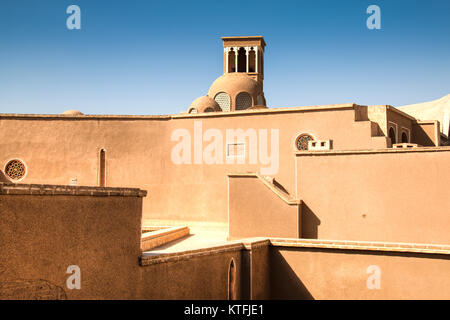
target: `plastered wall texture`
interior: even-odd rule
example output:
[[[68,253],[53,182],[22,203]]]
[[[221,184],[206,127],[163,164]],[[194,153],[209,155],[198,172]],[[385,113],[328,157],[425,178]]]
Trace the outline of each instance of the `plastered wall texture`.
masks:
[[[368,299],[450,299],[448,271],[450,267],[449,246],[432,248],[426,245],[418,245],[352,242],[346,241],[326,241],[320,245],[320,241],[271,239],[270,260],[271,270],[270,275],[271,299],[336,299],[340,300],[351,299],[363,300]],[[379,288],[367,283],[373,272],[367,271],[370,266],[375,266],[380,271]]]
[[[46,185],[8,185],[0,184],[0,299],[227,299],[229,295],[229,268],[232,260],[236,269],[234,290],[236,299],[275,299],[280,298],[303,299],[369,299],[428,298],[447,299],[450,295],[447,277],[450,247],[446,246],[375,242],[264,238],[243,239],[222,245],[165,254],[140,253],[142,198],[146,193],[138,189],[89,188]],[[366,285],[367,275],[366,270],[369,265],[377,265],[382,269],[381,290],[369,290]],[[80,289],[69,289],[66,282],[70,275],[66,272],[69,265],[79,265],[81,273]]]
[[[264,39],[259,37],[222,37],[224,46],[257,46],[258,73],[226,73],[212,84],[207,97],[202,97],[193,103],[200,113],[161,116],[108,116],[86,115],[73,109],[59,115],[34,115],[0,114],[0,299],[226,299],[231,297],[241,299],[291,298],[296,299],[346,299],[449,298],[448,261],[450,237],[448,232],[450,200],[448,192],[450,148],[423,148],[440,145],[439,122],[418,120],[390,106],[362,106],[354,104],[269,109],[262,107],[235,112],[235,98],[243,90],[250,94],[253,103],[266,104],[263,91]],[[279,134],[279,155],[278,170],[269,176],[261,176],[262,161],[250,164],[247,138],[244,164],[196,163],[175,164],[172,157],[174,131],[185,130],[196,141],[194,126],[200,125],[202,130],[215,129],[225,137],[227,129],[276,130]],[[147,226],[156,221],[168,221],[177,226],[198,223],[229,227],[229,239],[238,239],[222,245],[165,254],[152,253],[149,249],[189,233],[188,227],[177,230],[160,230],[150,235],[142,234],[143,220]],[[296,137],[305,133],[320,141],[330,141],[331,151],[299,152],[295,145]],[[16,185],[3,173],[7,163],[15,159],[24,164],[25,174]],[[210,107],[217,111],[219,107],[212,97],[223,90],[231,96],[231,112],[201,113]],[[368,266],[378,266],[382,272],[381,288],[369,289],[366,282]],[[67,267],[76,266],[81,269],[81,289],[69,289]],[[400,143],[403,131],[408,134],[408,143],[416,143],[420,146],[409,150],[389,149],[394,142]],[[395,128],[395,139],[388,138],[390,127]],[[224,53],[225,67],[231,62]],[[224,156],[228,141],[223,140]]]
[[[54,287],[53,294],[59,291],[65,293],[60,295],[72,299],[101,299],[134,298],[139,279],[136,274],[140,249],[142,198],[146,193],[137,189],[112,189],[43,185],[0,185],[0,265],[3,271],[0,275],[0,290],[6,299],[11,293],[12,283],[16,283],[13,291],[15,298],[36,290],[32,288],[42,281]],[[70,265],[77,265],[81,271],[81,290],[68,290],[66,282],[70,275],[66,273]],[[29,299],[43,299],[46,295],[38,291]]]
[[[297,171],[298,197],[303,200],[302,211],[302,238],[322,239],[384,241],[445,244],[450,243],[450,235],[449,231],[450,219],[449,213],[450,203],[448,184],[450,173],[446,168],[450,160],[450,147],[434,148],[389,149],[383,150],[319,152],[313,154],[297,153]]]
[[[225,138],[227,129],[268,129],[279,129],[279,170],[273,177],[291,194],[295,194],[295,140],[300,133],[308,133],[318,140],[332,140],[334,150],[370,149],[387,148],[387,137],[374,135],[373,122],[359,118],[356,104],[270,109],[222,113],[212,113],[192,115],[154,116],[24,115],[0,115],[0,168],[10,159],[21,159],[27,164],[27,174],[21,183],[36,183],[69,184],[75,177],[78,185],[95,186],[99,184],[99,149],[106,149],[106,187],[135,187],[150,191],[152,196],[143,199],[144,220],[166,220],[178,225],[182,222],[196,221],[227,224],[227,174],[235,172],[258,172],[262,163],[250,164],[246,158],[246,164],[211,164],[175,164],[171,158],[171,151],[177,142],[171,140],[172,133],[178,129],[185,129],[194,137],[194,122],[201,121],[203,132],[210,128],[219,129]]]

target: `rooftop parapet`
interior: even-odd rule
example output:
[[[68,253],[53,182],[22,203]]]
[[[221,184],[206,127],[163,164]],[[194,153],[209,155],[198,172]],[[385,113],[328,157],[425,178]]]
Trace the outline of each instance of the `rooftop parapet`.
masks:
[[[125,188],[103,187],[77,186],[59,185],[37,184],[24,184],[0,183],[0,195],[61,195],[84,196],[94,196],[107,197],[111,196],[132,197],[144,197],[147,195],[147,191],[136,188]]]

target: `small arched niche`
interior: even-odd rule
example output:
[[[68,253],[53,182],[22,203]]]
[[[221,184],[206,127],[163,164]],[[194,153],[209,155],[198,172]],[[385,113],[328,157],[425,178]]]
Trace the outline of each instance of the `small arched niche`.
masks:
[[[228,53],[228,72],[236,72],[236,64],[235,66],[236,58],[236,53],[232,47]]]
[[[99,186],[104,187],[106,186],[106,150],[102,148],[99,152]]]
[[[228,271],[228,300],[237,300],[236,281],[236,265],[234,259],[232,258],[229,264]]]
[[[395,129],[392,127],[390,127],[389,130],[389,138],[391,139],[391,143],[393,144],[397,143],[396,140],[396,136]]]
[[[247,62],[246,49],[242,47],[238,50],[238,72],[246,72]]]
[[[248,57],[249,62],[248,71],[251,72],[256,72],[256,53],[254,49],[255,48],[251,48],[248,54],[249,54],[249,59]]]
[[[409,142],[407,133],[406,132],[402,132],[401,141],[403,143],[407,143]]]

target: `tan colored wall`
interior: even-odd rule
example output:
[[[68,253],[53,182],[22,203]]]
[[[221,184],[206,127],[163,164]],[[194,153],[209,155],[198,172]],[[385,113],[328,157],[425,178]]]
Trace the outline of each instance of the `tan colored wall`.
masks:
[[[140,250],[142,197],[138,191],[108,190],[115,193],[135,193],[135,196],[108,196],[107,191],[93,190],[94,195],[89,195],[92,190],[61,187],[56,190],[52,187],[34,185],[11,189],[1,186],[0,199],[0,295],[6,295],[12,291],[5,288],[14,282],[17,287],[15,294],[16,298],[33,290],[30,286],[36,285],[39,280],[49,281],[53,294],[58,290],[65,293],[68,299],[136,299],[136,288],[140,284],[137,275]],[[70,275],[65,272],[70,265],[78,265],[81,271],[81,290],[71,290],[66,287],[66,281]],[[69,192],[79,192],[86,195],[73,196]],[[60,195],[51,195],[53,191]]]
[[[249,252],[251,256],[250,288],[251,286],[250,295],[250,299],[255,300],[270,299],[271,294],[270,279],[271,268],[270,259],[270,252],[269,241],[265,241],[257,242],[251,245]]]
[[[220,299],[224,300],[228,299],[228,269],[232,258],[236,267],[236,291],[238,300],[242,298],[241,286],[242,276],[244,266],[241,259],[242,251],[242,247],[238,246],[234,249],[216,253],[212,252],[208,254],[208,250],[201,250],[205,253],[198,255],[192,254],[179,258],[175,258],[172,262],[170,259],[153,264],[140,267],[139,271],[140,277],[140,281],[137,291],[137,298],[142,299]]]
[[[194,121],[202,121],[203,131],[213,128],[218,129],[225,135],[226,129],[279,129],[280,151],[279,170],[275,177],[289,192],[293,193],[295,184],[292,175],[295,163],[291,153],[295,150],[294,141],[301,132],[311,132],[315,137],[323,139],[334,138],[333,144],[336,149],[346,148],[352,145],[362,148],[373,142],[370,138],[370,129],[354,122],[354,109],[338,111],[298,113],[286,114],[252,114],[241,116],[192,117],[179,119],[170,122],[170,132],[179,128],[187,128],[192,134]],[[159,187],[155,197],[168,200],[157,202],[155,210],[159,210],[153,216],[162,219],[184,219],[203,220],[227,222],[227,193],[226,174],[234,172],[257,172],[259,165],[244,164],[226,165],[173,165],[168,162],[165,172],[164,186]],[[171,208],[158,207],[169,202],[169,198],[171,202]],[[176,144],[168,142],[167,145],[172,146]],[[146,218],[152,216],[146,214]]]
[[[271,299],[406,299],[450,299],[450,279],[447,275],[450,268],[450,260],[448,255],[438,254],[379,252],[359,250],[322,249],[278,247],[274,246],[270,248],[271,258]],[[368,289],[367,280],[372,273],[367,273],[367,268],[374,265],[381,269],[380,289]]]
[[[35,183],[68,184],[73,177],[78,178],[78,185],[94,186],[98,185],[99,153],[101,148],[106,149],[106,156],[107,186],[145,186],[152,183],[160,183],[157,179],[162,177],[144,173],[157,170],[161,171],[164,165],[164,146],[156,141],[166,141],[164,120],[142,121],[131,119],[111,119],[107,117],[103,120],[96,118],[68,118],[62,116],[53,118],[0,119],[0,132],[2,137],[0,166],[3,167],[8,159],[15,158],[21,158],[27,165],[28,173],[22,183]]]
[[[0,299],[12,298],[89,299],[228,299],[228,268],[232,257],[236,265],[236,288],[237,298],[241,298],[241,276],[250,266],[241,264],[243,244],[236,244],[223,248],[203,249],[198,253],[182,254],[172,259],[164,258],[157,263],[141,266],[140,258],[141,254],[140,244],[141,234],[142,191],[125,189],[73,187],[62,186],[24,185],[6,186],[0,183]],[[66,282],[70,275],[66,273],[69,265],[78,265],[81,271],[81,289],[67,289]]]
[[[296,298],[335,299],[448,299],[450,283],[445,275],[449,267],[450,247],[393,244],[376,248],[377,244],[365,244],[346,242],[332,242],[337,247],[349,247],[340,249],[318,248],[329,245],[324,241],[316,243],[293,239],[252,239],[209,248],[158,255],[140,253],[142,197],[146,194],[138,189],[93,188],[46,185],[0,185],[0,292],[0,298],[135,299],[227,299],[229,267],[232,258],[236,266],[236,299]],[[382,271],[381,290],[367,290],[365,286],[367,278],[366,270],[369,265],[378,265]],[[65,286],[69,276],[66,272],[68,265],[78,265],[81,270],[81,290],[70,290]]]
[[[439,137],[438,133],[439,131],[438,127],[438,122],[434,121],[428,122],[417,122],[413,123],[412,130],[412,134],[414,137],[414,142],[422,146],[439,146]]]
[[[232,242],[227,244],[182,252],[176,252],[160,255],[162,256],[144,253],[141,259],[140,277],[142,281],[138,295],[141,299],[220,299],[225,300],[230,297],[228,289],[229,283],[229,266],[233,259],[236,269],[235,287],[236,299],[268,299],[270,295],[270,241],[266,238],[252,238],[239,242]]]
[[[303,200],[302,215],[302,237],[307,238],[408,242],[417,243],[450,243],[450,234],[447,229],[450,224],[448,186],[450,179],[450,173],[447,169],[450,158],[450,148],[416,148],[408,150],[390,149],[371,152],[344,152],[338,153],[326,152],[311,154],[297,154],[297,177],[299,198]]]
[[[381,132],[384,136],[388,137],[387,124],[387,106],[379,105],[381,106],[370,106],[366,107],[367,109],[367,115],[368,119],[377,123]]]
[[[295,194],[295,180],[292,174],[295,170],[295,160],[293,156],[295,139],[301,133],[309,133],[321,140],[332,139],[334,149],[367,149],[380,144],[372,139],[370,122],[355,122],[354,105],[305,108],[287,108],[276,110],[238,112],[223,114],[156,116],[80,116],[76,117],[62,116],[0,116],[0,169],[10,158],[20,158],[28,165],[28,173],[22,183],[38,183],[69,184],[70,179],[76,177],[79,185],[98,185],[99,152],[101,148],[106,149],[106,186],[138,187],[149,191],[152,196],[144,199],[144,220],[170,221],[176,223],[188,221],[227,223],[227,172],[256,172],[259,166],[250,164],[218,165],[183,164],[175,165],[171,160],[171,150],[176,144],[171,138],[172,131],[182,128],[187,129],[193,137],[194,121],[202,121],[203,131],[215,127],[225,135],[225,129],[279,129],[280,153],[279,172],[274,176],[291,194]]]
[[[11,182],[9,178],[6,176],[2,170],[0,170],[0,182],[6,183],[10,183]]]
[[[300,237],[301,226],[300,215],[300,203],[288,203],[260,180],[257,176],[245,175],[234,175],[229,177],[229,238],[233,239],[262,236],[267,237],[289,237],[296,238]]]

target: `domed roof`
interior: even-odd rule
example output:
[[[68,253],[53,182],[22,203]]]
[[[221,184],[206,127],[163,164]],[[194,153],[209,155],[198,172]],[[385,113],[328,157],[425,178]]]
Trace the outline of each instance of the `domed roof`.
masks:
[[[258,82],[247,75],[248,74],[235,72],[233,73],[226,73],[214,81],[209,90],[208,95],[209,97],[214,98],[216,94],[221,92],[225,92],[234,98],[239,92],[246,92],[255,97],[260,94],[262,94],[262,90],[261,86]]]
[[[64,115],[83,115],[83,113],[77,110],[67,110],[62,113]]]
[[[190,107],[189,110],[196,109],[197,112],[205,112],[205,110],[209,108],[213,110],[214,111],[221,111],[221,109],[219,105],[215,100],[208,96],[201,96],[196,99],[192,102]]]

